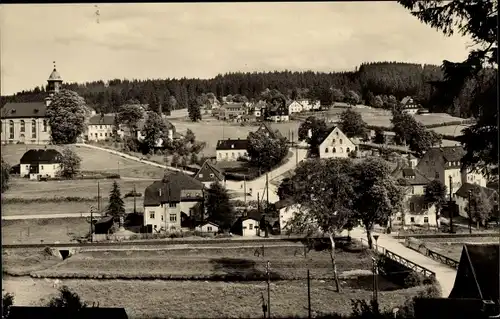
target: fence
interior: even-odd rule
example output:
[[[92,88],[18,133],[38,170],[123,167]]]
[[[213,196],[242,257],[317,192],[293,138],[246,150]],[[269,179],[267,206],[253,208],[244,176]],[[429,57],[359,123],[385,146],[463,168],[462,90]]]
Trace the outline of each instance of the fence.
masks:
[[[409,269],[422,274],[426,277],[435,277],[435,273],[432,271],[409,260],[401,256],[378,245],[373,245],[374,249],[376,253],[386,257],[408,268]],[[368,245],[368,240],[361,238],[361,242],[364,243],[366,242],[366,245]]]
[[[457,270],[459,262],[453,259],[441,254],[426,247],[424,243],[419,240],[415,238],[410,237],[405,239],[405,246],[422,254],[430,258]]]

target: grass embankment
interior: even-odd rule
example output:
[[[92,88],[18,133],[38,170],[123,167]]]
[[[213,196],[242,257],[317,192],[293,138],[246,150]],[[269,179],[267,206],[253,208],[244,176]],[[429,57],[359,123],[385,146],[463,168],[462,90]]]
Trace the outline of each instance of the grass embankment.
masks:
[[[223,282],[183,281],[139,281],[109,280],[105,281],[93,280],[63,280],[63,283],[88,303],[99,302],[100,307],[125,307],[129,318],[257,318],[262,316],[261,299],[262,293],[267,300],[266,282],[227,283]],[[351,313],[351,299],[371,299],[372,293],[369,289],[365,290],[346,288],[340,293],[335,292],[334,282],[311,281],[311,302],[313,312],[319,314],[336,313],[347,314]],[[301,282],[281,282],[271,283],[271,311],[273,316],[286,317],[296,316],[307,317],[307,285],[305,280]],[[41,305],[57,292],[48,281],[19,278],[6,278],[3,283],[6,291],[13,292],[16,296],[16,304]],[[415,296],[424,287],[417,287],[408,289],[385,292],[379,292],[379,301],[383,309],[390,309],[402,305],[407,297]]]
[[[310,251],[306,258],[302,255],[303,249],[299,247],[265,247],[265,256],[255,254],[260,248],[246,248],[214,249],[206,248],[181,250],[131,251],[104,251],[82,252],[73,256],[56,266],[36,272],[34,275],[42,277],[77,278],[95,279],[100,278],[115,279],[134,279],[205,280],[227,280],[242,281],[263,280],[267,279],[266,270],[266,264],[268,260],[271,265],[271,278],[285,280],[302,279],[306,278],[307,268],[311,269],[311,278],[324,279],[333,279],[330,256],[328,252]],[[340,272],[353,269],[360,270],[369,270],[371,254],[365,251],[357,253],[348,253],[339,249],[337,253],[337,266]]]
[[[47,250],[43,249],[25,249],[16,251],[8,250],[3,250],[2,255],[2,268],[3,274],[14,276],[25,276],[30,274],[31,272],[49,268],[61,262],[62,258],[51,253]]]

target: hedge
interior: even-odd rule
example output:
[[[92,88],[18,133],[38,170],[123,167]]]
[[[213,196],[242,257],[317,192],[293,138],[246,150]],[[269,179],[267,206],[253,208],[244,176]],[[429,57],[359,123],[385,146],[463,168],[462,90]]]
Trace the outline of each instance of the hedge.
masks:
[[[51,198],[50,197],[38,198],[2,198],[2,204],[6,204],[29,203],[40,203],[61,202],[92,202],[97,201],[97,196],[93,197],[77,197],[71,196],[61,197],[55,196]]]

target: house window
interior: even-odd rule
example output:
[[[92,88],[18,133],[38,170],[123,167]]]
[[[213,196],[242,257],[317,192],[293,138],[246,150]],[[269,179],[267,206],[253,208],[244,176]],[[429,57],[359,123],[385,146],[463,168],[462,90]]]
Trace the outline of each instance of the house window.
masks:
[[[402,220],[401,216],[398,216],[397,219],[397,221],[401,221]]]
[[[233,158],[235,157],[235,153],[233,151],[231,154],[232,159]]]
[[[211,232],[212,231],[212,227],[210,226],[208,226],[207,229],[207,231]]]
[[[150,219],[155,219],[155,213],[153,212],[148,213],[150,214]]]
[[[107,133],[104,133],[104,136],[107,137]]]
[[[336,149],[335,147],[332,149],[332,153],[336,153]]]
[[[203,178],[203,174],[200,173],[198,176],[199,178]]]
[[[175,214],[170,214],[170,222],[177,222],[177,215]]]
[[[102,133],[103,132],[99,133],[102,138]]]
[[[415,190],[414,187],[411,187],[411,192],[413,195]]]
[[[161,221],[164,221],[164,217],[165,216],[161,215]]]
[[[45,169],[43,167],[43,165],[40,165],[41,170]]]
[[[343,152],[343,148],[341,146],[339,149],[339,153],[342,153]]]
[[[415,208],[415,207],[414,203],[410,203],[410,211],[413,212],[414,212]]]
[[[47,120],[43,120],[43,132],[47,132]]]
[[[211,175],[210,173],[210,177],[213,178],[214,176],[213,172]]]
[[[174,208],[176,207],[176,203],[169,203],[169,207]]]
[[[325,148],[325,153],[328,153],[328,148],[329,147]]]
[[[249,224],[249,230],[252,230],[253,228],[253,224]]]
[[[222,158],[222,155],[223,154],[219,153],[219,158]]]
[[[22,120],[20,122],[20,132],[25,132],[25,122],[26,121]]]
[[[100,124],[99,129],[102,129],[102,125],[101,126]]]
[[[336,139],[332,139],[332,144],[335,144],[336,143]]]
[[[410,220],[411,223],[414,223],[415,222],[415,218],[413,217],[411,217]]]
[[[36,120],[32,120],[32,138],[36,138],[37,134],[36,129]]]
[[[346,150],[348,154],[350,152],[350,148],[348,148]]]
[[[341,138],[339,141],[340,144],[343,144],[343,142]]]
[[[336,133],[337,137],[339,134],[338,130]]]
[[[15,121],[11,120],[9,122],[9,134],[10,139],[14,139],[14,122]]]
[[[428,217],[424,217],[424,223],[428,223],[429,221]]]

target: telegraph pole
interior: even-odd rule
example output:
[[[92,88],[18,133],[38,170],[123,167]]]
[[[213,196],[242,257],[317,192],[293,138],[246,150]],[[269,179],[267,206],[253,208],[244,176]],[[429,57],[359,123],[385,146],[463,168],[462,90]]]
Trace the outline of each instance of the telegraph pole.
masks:
[[[378,302],[378,277],[377,279],[378,273],[378,268],[376,259],[372,257],[373,269],[373,300],[374,302]]]
[[[134,183],[134,214],[136,214],[136,187]]]
[[[267,260],[266,271],[268,277],[267,282],[268,301],[267,309],[268,311],[268,318],[271,318],[270,303],[270,262],[268,261]]]
[[[308,318],[310,319],[312,318],[311,311],[311,304],[310,287],[310,271],[311,270],[307,269],[307,280],[308,298]]]
[[[270,206],[269,205],[269,192],[268,185],[269,187],[268,180],[268,174],[266,171],[266,195],[267,205],[266,207]]]
[[[244,202],[246,206],[246,197],[247,193],[246,188],[246,176],[244,176]]]
[[[470,189],[468,192],[468,207],[469,223],[469,233],[472,234],[471,225],[472,219],[471,202],[471,195],[472,191]]]
[[[453,233],[453,210],[452,205],[453,207],[452,196],[452,177],[450,174],[449,179],[449,186],[450,184],[449,194],[450,198],[449,202],[449,206],[450,224],[450,233]]]
[[[99,213],[101,211],[100,206],[100,185],[98,180],[97,185],[97,195],[98,206],[97,208]]]

